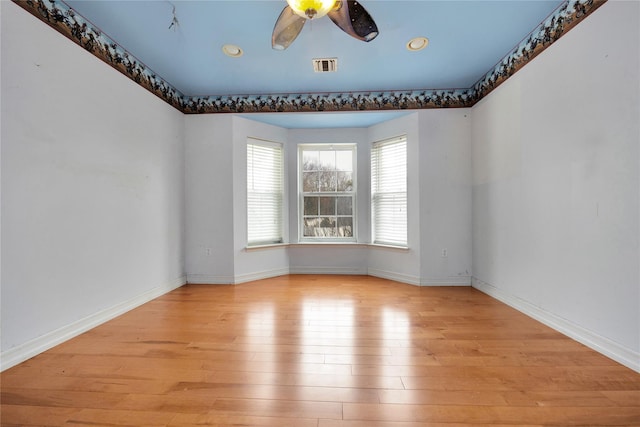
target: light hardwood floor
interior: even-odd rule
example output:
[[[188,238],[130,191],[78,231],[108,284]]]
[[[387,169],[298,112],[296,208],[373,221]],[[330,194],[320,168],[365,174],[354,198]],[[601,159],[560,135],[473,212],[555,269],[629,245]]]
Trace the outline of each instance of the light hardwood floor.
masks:
[[[640,425],[640,374],[624,367],[472,288],[422,288],[365,276],[298,276],[291,275],[234,286],[187,285],[144,305],[1,374],[1,425],[171,425],[337,427],[396,427],[484,425],[593,425]]]

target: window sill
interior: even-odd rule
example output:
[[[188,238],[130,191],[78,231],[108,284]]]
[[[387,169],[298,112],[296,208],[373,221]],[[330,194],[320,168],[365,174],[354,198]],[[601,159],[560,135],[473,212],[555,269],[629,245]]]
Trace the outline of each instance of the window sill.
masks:
[[[353,247],[388,249],[402,251],[408,251],[411,249],[406,246],[400,246],[370,243],[348,242],[334,242],[309,242],[287,243],[268,244],[262,245],[248,246],[244,247],[246,252],[253,251],[278,248],[301,247]]]
[[[267,249],[280,248],[286,248],[290,245],[287,243],[272,243],[274,244],[255,245],[251,246],[247,246],[245,247],[245,251],[251,251]]]
[[[384,244],[371,243],[367,245],[374,248],[389,249],[404,251],[408,251],[410,247],[406,246],[401,246],[385,244]]]
[[[326,242],[312,241],[307,242],[300,242],[289,245],[292,247],[304,247],[323,246],[327,247],[331,246],[342,247],[366,247],[369,245],[365,243],[351,242],[342,242],[332,241]]]

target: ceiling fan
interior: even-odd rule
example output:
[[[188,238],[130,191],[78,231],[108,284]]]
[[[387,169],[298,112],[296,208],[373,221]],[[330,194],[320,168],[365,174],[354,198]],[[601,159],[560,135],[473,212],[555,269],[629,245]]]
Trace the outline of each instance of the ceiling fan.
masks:
[[[272,36],[272,48],[276,50],[285,50],[297,38],[307,20],[320,18],[326,15],[342,30],[356,39],[368,42],[374,39],[378,34],[378,29],[373,19],[365,9],[358,1],[350,0],[286,0],[288,4],[282,11],[275,24]]]

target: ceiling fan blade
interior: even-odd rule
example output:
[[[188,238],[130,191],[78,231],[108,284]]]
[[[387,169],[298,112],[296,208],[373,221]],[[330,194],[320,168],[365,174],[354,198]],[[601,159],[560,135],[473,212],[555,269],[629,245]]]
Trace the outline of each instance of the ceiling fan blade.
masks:
[[[285,50],[297,37],[301,31],[306,21],[306,19],[294,13],[290,6],[286,6],[281,13],[276,22],[274,28],[272,35],[272,48],[276,50]]]
[[[373,40],[378,34],[378,29],[372,17],[358,1],[350,0],[338,0],[334,9],[327,14],[333,22],[345,32],[355,38],[367,42]]]

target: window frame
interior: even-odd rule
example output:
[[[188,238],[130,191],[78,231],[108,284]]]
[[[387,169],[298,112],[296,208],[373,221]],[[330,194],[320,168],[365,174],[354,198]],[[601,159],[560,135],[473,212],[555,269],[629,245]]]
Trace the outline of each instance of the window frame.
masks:
[[[336,244],[357,242],[357,202],[358,198],[357,194],[358,190],[357,185],[357,143],[305,143],[303,144],[298,144],[297,150],[298,158],[297,179],[298,185],[297,191],[298,195],[298,207],[297,211],[298,229],[298,242],[303,243],[329,243]],[[352,157],[351,161],[352,165],[352,190],[347,192],[331,191],[303,192],[303,178],[304,166],[303,153],[306,151],[348,151],[352,153]],[[304,197],[310,195],[316,195],[321,198],[324,195],[330,197],[344,197],[349,196],[351,200],[352,236],[343,237],[335,236],[328,237],[312,236],[304,236],[304,231],[305,217],[310,217],[310,215],[305,215]],[[338,218],[337,211],[335,217]],[[319,212],[317,217],[321,217]]]
[[[408,139],[406,134],[400,135],[373,142],[371,145],[370,164],[370,188],[371,192],[370,199],[370,208],[371,216],[370,220],[371,226],[371,241],[373,245],[377,245],[404,248],[408,248],[409,240],[409,232],[408,209],[409,203],[408,180]],[[404,208],[404,240],[398,240],[386,238],[379,239],[377,235],[381,234],[377,226],[377,221],[376,214],[379,210],[377,208],[376,203],[380,198],[379,194],[400,194],[403,192],[393,191],[377,192],[380,182],[380,177],[373,175],[380,169],[373,164],[377,160],[374,156],[379,156],[379,147],[394,145],[400,143],[404,144]]]
[[[285,244],[285,199],[286,195],[285,188],[285,153],[284,144],[252,137],[248,137],[246,144],[246,175],[247,179],[246,190],[246,210],[247,214],[246,231],[247,232],[246,239],[247,248],[253,248],[263,246]],[[261,240],[257,239],[251,240],[251,209],[250,204],[251,186],[250,177],[249,150],[251,146],[265,147],[271,149],[277,149],[279,152],[279,160],[280,166],[278,183],[279,181],[279,213],[271,212],[279,219],[278,231],[279,237],[275,237]]]

